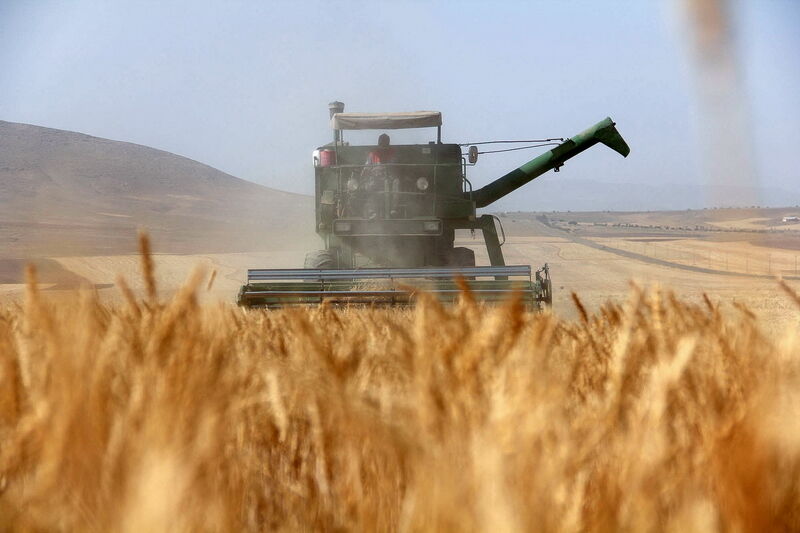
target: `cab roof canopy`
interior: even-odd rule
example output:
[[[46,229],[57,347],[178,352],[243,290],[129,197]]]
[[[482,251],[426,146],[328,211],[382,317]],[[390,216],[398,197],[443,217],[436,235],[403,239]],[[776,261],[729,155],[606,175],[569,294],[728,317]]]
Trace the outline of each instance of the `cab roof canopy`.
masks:
[[[440,127],[442,123],[441,112],[435,111],[416,111],[414,112],[388,113],[335,113],[331,120],[331,127],[335,130],[367,130],[404,129],[434,127]]]

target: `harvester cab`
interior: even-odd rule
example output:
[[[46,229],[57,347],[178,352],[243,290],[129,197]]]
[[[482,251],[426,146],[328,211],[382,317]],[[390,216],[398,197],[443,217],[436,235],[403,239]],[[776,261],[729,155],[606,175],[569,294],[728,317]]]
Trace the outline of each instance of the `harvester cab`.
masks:
[[[477,160],[478,150],[473,145],[465,155],[460,144],[446,144],[441,141],[442,113],[431,111],[399,113],[345,113],[341,101],[329,104],[333,141],[314,150],[316,230],[324,246],[307,254],[304,269],[278,270],[249,270],[247,284],[242,287],[238,300],[241,305],[275,307],[296,304],[312,304],[327,299],[335,303],[403,304],[414,300],[414,288],[437,295],[442,300],[453,300],[466,283],[476,298],[486,301],[502,301],[516,290],[530,307],[539,308],[552,303],[552,291],[547,264],[532,274],[530,265],[506,266],[502,251],[502,227],[492,214],[477,215],[477,209],[487,206],[547,171],[561,167],[566,160],[600,142],[626,157],[630,151],[609,117],[480,189],[474,191],[465,170]],[[381,133],[377,145],[351,146],[345,139],[346,130],[389,130],[436,127],[436,140],[424,144],[392,145],[388,134]],[[455,246],[456,230],[481,230],[491,266],[476,267],[474,250]]]

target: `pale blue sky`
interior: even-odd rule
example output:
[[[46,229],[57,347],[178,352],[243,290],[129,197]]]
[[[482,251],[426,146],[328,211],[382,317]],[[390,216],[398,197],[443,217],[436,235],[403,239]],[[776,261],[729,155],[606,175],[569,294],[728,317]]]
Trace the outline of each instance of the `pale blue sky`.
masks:
[[[482,139],[569,136],[609,114],[633,149],[627,162],[607,150],[591,150],[570,164],[564,178],[636,183],[689,182],[705,179],[698,143],[697,83],[680,4],[680,0],[509,2],[133,2],[0,0],[0,120],[30,123],[148,145],[190,157],[240,177],[274,187],[299,192],[314,191],[309,164],[312,148],[328,141],[327,102],[342,99],[350,111],[441,110],[444,116],[444,141],[463,142]],[[789,0],[731,1],[731,18],[752,133],[749,139],[760,184],[800,191],[800,2]],[[477,186],[529,159],[520,152],[483,158],[473,174]]]

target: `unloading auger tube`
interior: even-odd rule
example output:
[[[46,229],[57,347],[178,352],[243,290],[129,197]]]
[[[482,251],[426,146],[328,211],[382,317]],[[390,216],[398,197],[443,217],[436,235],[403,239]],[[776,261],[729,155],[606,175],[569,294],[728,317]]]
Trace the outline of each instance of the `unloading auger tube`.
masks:
[[[615,128],[615,124],[610,118],[606,118],[547,152],[539,156],[483,187],[471,193],[465,193],[474,201],[477,208],[482,208],[489,205],[552,169],[556,171],[568,160],[598,143],[602,143],[625,157],[630,153],[630,148]]]
[[[529,309],[540,309],[552,305],[553,292],[547,264],[537,270],[528,265],[506,265],[502,248],[505,238],[499,219],[492,214],[478,214],[477,209],[486,207],[551,169],[558,170],[567,160],[600,142],[626,157],[630,151],[609,117],[485,186],[474,191],[466,172],[477,159],[477,148],[472,147],[466,159],[460,144],[443,142],[441,113],[437,111],[418,111],[398,113],[345,113],[342,102],[332,102],[328,110],[334,140],[313,150],[315,197],[315,228],[323,247],[308,252],[302,269],[251,269],[237,299],[241,306],[275,308],[298,305],[317,305],[324,301],[334,305],[400,306],[414,303],[422,291],[446,303],[457,300],[465,286],[479,302],[501,302],[516,294]],[[389,142],[389,137],[381,132],[379,145],[355,145],[344,139],[349,130],[388,130],[436,127],[436,139],[426,143],[400,145]],[[490,266],[476,266],[475,251],[457,242],[463,231],[481,232]]]

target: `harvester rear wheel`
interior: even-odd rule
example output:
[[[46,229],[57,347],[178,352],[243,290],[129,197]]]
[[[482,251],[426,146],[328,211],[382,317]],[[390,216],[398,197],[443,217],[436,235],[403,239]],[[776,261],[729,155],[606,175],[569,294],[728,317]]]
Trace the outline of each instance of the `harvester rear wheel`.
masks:
[[[454,247],[450,254],[450,263],[452,266],[467,267],[474,267],[476,264],[474,251],[472,249],[464,247]]]
[[[304,263],[304,268],[309,269],[336,269],[336,262],[334,253],[329,250],[315,250],[317,251],[307,252]]]

